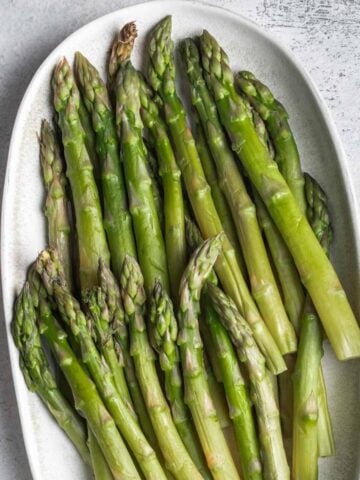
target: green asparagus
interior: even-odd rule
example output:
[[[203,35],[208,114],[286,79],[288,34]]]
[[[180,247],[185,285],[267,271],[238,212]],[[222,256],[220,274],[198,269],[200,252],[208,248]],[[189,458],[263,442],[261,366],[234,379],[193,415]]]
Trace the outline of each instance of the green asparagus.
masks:
[[[100,169],[99,160],[96,151],[96,147],[95,132],[94,132],[90,116],[86,108],[83,100],[81,96],[80,97],[78,112],[81,125],[84,131],[84,141],[88,155],[90,159],[93,168],[93,172],[95,181],[98,188],[100,187]]]
[[[82,359],[88,368],[105,403],[116,424],[137,461],[146,479],[167,479],[153,449],[150,445],[121,395],[118,394],[111,372],[107,364],[100,355],[94,343],[90,332],[87,327],[87,319],[81,310],[78,302],[69,292],[64,281],[61,268],[54,252],[50,250],[44,250],[39,256],[37,262],[37,271],[41,276],[48,293],[53,296],[64,323],[68,325],[80,346]]]
[[[183,444],[174,424],[169,407],[162,392],[154,363],[154,353],[150,345],[143,316],[145,300],[144,280],[139,266],[134,258],[127,256],[124,261],[120,282],[121,294],[130,329],[131,353],[134,361],[137,378],[140,385],[145,403],[164,458],[166,468],[177,480],[193,480],[202,478]]]
[[[131,219],[127,204],[127,196],[119,154],[119,147],[115,124],[115,116],[112,109],[106,86],[95,67],[78,51],[75,55],[75,71],[83,98],[87,109],[91,117],[92,124],[96,137],[96,149],[100,163],[100,171],[101,185],[104,207],[104,225],[108,240],[111,257],[111,264],[116,276],[119,277],[122,263],[126,254],[135,255],[136,251]]]
[[[96,439],[116,480],[140,478],[127,449],[110,414],[103,403],[94,384],[90,379],[70,347],[67,340],[67,335],[55,318],[49,305],[47,293],[37,273],[33,270],[31,274],[31,291],[33,302],[37,307],[39,315],[38,319],[40,331],[47,341],[57,362],[62,370],[71,388],[74,398],[76,409],[84,416]],[[92,457],[92,461],[97,460]]]
[[[164,242],[152,192],[151,180],[146,165],[147,152],[142,137],[142,130],[143,126],[140,115],[140,81],[137,73],[128,60],[119,67],[116,83],[116,97],[117,103],[116,120],[119,131],[127,188],[134,227],[139,261],[144,275],[147,291],[151,291],[156,280],[160,280],[166,289],[170,288]]]
[[[221,372],[221,376],[225,390],[231,418],[235,428],[237,444],[239,450],[243,476],[244,480],[258,480],[262,479],[262,470],[258,442],[251,407],[251,402],[241,373],[233,346],[227,332],[222,325],[207,296],[204,297],[205,320],[209,330]]]
[[[264,478],[274,480],[283,480],[290,479],[290,473],[286,458],[281,431],[279,412],[274,394],[271,375],[265,364],[265,359],[254,340],[251,330],[231,299],[226,295],[215,285],[209,284],[207,288],[212,300],[215,309],[222,323],[229,333],[238,353],[239,360],[245,363],[247,369],[257,416],[260,442],[263,453]]]
[[[208,32],[204,31],[200,38],[202,60],[207,83],[214,96],[221,120],[231,140],[233,149],[237,154],[255,187],[258,191],[292,254],[303,284],[310,294],[331,343],[338,358],[343,360],[360,356],[360,330],[339,280],[332,266],[290,190],[285,180],[279,171],[277,165],[271,158],[266,147],[259,138],[253,125],[250,113],[239,95],[235,92],[233,74],[229,66],[228,58],[216,41]]]
[[[173,419],[180,436],[190,455],[202,476],[206,479],[212,478],[208,470],[195,428],[192,421],[190,412],[184,402],[183,391],[182,373],[180,367],[180,358],[178,348],[176,344],[178,330],[177,321],[174,314],[171,300],[158,281],[154,287],[150,300],[149,312],[150,326],[150,338],[153,348],[158,352],[160,367],[164,373],[165,379],[165,392],[170,405]]]
[[[319,430],[318,425],[320,409],[319,398],[320,371],[322,353],[322,333],[320,323],[309,298],[307,298],[301,322],[300,345],[293,376],[294,386],[293,450],[293,476],[295,480],[314,480],[318,478],[318,460],[320,444],[318,434]],[[310,175],[305,174],[305,190],[307,205],[307,216],[316,236],[328,256],[329,248],[333,235],[328,212],[326,196],[321,188]]]
[[[274,114],[278,121],[267,122],[276,148],[275,152],[271,152],[272,156],[278,163],[279,167],[295,198],[303,210],[306,206],[304,200],[304,178],[301,178],[300,160],[294,138],[287,120],[287,114],[283,113],[284,118],[281,122],[278,114]],[[293,405],[292,377],[295,364],[295,358],[286,357],[287,369],[279,378],[282,423],[284,440],[286,445],[289,458],[291,458],[291,444],[293,417],[292,413]],[[304,300],[304,295],[301,291],[300,276],[296,277],[294,267],[290,271],[291,262],[279,265],[278,271],[284,294],[286,309],[287,303],[287,298],[291,297],[291,304],[297,307],[290,318],[299,334],[300,323],[304,302],[307,301],[307,311],[309,315],[310,306],[308,299]],[[319,407],[318,430],[319,452],[320,456],[334,455],[334,441],[330,417],[327,404],[327,397],[323,374],[320,367],[319,380]],[[267,105],[272,96],[268,89],[259,82],[255,81],[253,87],[259,84],[259,92],[264,94],[256,94],[257,101],[253,104],[254,108],[252,112],[254,122],[257,132],[267,146],[271,145],[271,141],[268,137],[264,122],[260,113],[266,118]],[[283,258],[287,256],[291,258],[290,252],[282,249],[279,243],[276,250],[281,253]],[[278,101],[271,100],[270,104],[277,105],[280,113],[284,110]],[[276,231],[276,227],[270,223],[268,229]],[[315,308],[313,307],[312,315],[317,315]],[[271,223],[271,218],[263,208]],[[277,246],[273,245],[272,253]],[[250,87],[250,93],[255,91]],[[286,265],[289,269],[287,274]],[[277,233],[279,239],[281,234]],[[277,254],[273,253],[275,259]]]
[[[133,407],[130,395],[125,378],[124,371],[124,366],[122,356],[116,350],[113,337],[113,326],[109,323],[113,320],[110,316],[108,307],[105,298],[105,294],[100,287],[94,287],[83,292],[83,301],[87,308],[89,313],[87,319],[92,333],[99,351],[103,356],[110,369],[118,393],[122,398],[127,407],[128,412],[136,418]]]
[[[238,479],[239,476],[222,432],[211,397],[205,372],[202,341],[200,336],[198,319],[200,307],[200,296],[202,288],[215,263],[217,258],[221,251],[222,234],[206,241],[195,251],[183,275],[180,288],[179,321],[179,328],[178,343],[180,347],[182,365],[183,369],[185,389],[185,400],[191,412],[207,462],[209,469],[215,480]]]
[[[100,257],[105,263],[109,263],[109,254],[102,219],[99,196],[94,179],[92,166],[84,142],[84,132],[79,117],[79,92],[77,88],[69,65],[65,58],[62,58],[57,65],[53,77],[54,103],[55,108],[58,113],[67,168],[67,173],[70,183],[74,205],[78,240],[80,280],[82,288],[91,287],[96,279],[96,270]]]
[[[152,33],[149,44],[150,65],[149,70],[149,79],[152,86],[162,99],[166,121],[175,149],[177,159],[196,218],[205,239],[223,232],[223,228],[211,196],[210,187],[206,181],[204,173],[191,132],[187,125],[185,113],[182,103],[176,93],[175,84],[175,71],[173,53],[173,43],[171,39],[171,17],[166,17],[155,29]],[[251,296],[236,260],[236,256],[233,248],[225,235],[222,251],[218,258],[215,268],[224,287],[234,300],[256,332],[256,338],[263,351],[272,370],[278,374],[286,368],[278,348],[262,319]]]
[[[297,200],[301,209],[304,211],[306,207],[306,203],[304,193],[304,180],[298,150],[291,130],[288,123],[288,114],[281,103],[275,99],[268,87],[263,84],[250,72],[242,71],[235,76],[235,85],[243,92],[264,121],[268,130],[275,148],[275,160],[292,193]]]
[[[229,206],[220,186],[215,164],[207,143],[198,115],[195,115],[196,129],[196,136],[195,134],[196,145],[201,163],[203,167],[206,179],[210,187],[213,200],[225,232],[235,251],[237,260],[243,275],[247,280],[247,273],[243,254],[237,236],[236,229]]]
[[[37,320],[37,316],[31,296],[29,284],[26,282],[16,301],[15,308],[14,319],[12,325],[12,331],[15,343],[20,355],[20,367],[23,373],[26,384],[29,390],[37,393],[49,410],[59,425],[74,444],[85,463],[91,465],[89,451],[86,445],[86,434],[83,422],[78,417],[60,391],[50,368],[40,340],[40,335],[36,324]]]
[[[72,288],[73,280],[72,275],[71,232],[69,218],[69,205],[66,193],[66,185],[67,183],[64,171],[64,167],[59,145],[54,132],[51,128],[49,122],[43,120],[41,125],[40,144],[40,159],[42,168],[44,183],[47,194],[45,202],[45,212],[48,222],[48,240],[50,246],[57,249],[60,260],[64,267],[64,271],[69,287]]]
[[[101,450],[95,436],[89,428],[88,435],[87,444],[91,455],[92,465],[95,480],[113,480],[114,478],[109,467]]]
[[[117,350],[119,358],[121,358],[124,364],[124,369],[127,383],[135,410],[144,433],[149,442],[158,455],[158,446],[155,434],[149,417],[147,413],[146,407],[136,375],[134,365],[130,353],[129,341],[125,315],[121,301],[120,292],[118,285],[110,269],[100,262],[98,273],[98,280],[102,290],[106,296],[106,302],[112,322],[113,333],[115,340],[115,346]]]
[[[181,180],[181,173],[176,163],[174,153],[168,136],[166,127],[160,115],[158,107],[151,97],[150,88],[146,85],[145,80],[140,77],[140,88],[141,114],[145,127],[149,130],[159,161],[159,172],[162,182],[164,196],[164,200],[163,204],[165,220],[165,241],[172,296],[175,302],[177,301],[179,285],[184,268],[185,270],[187,256],[186,248],[184,218],[184,207]]]
[[[233,154],[228,144],[217,113],[215,103],[206,85],[200,63],[200,57],[198,49],[194,41],[187,38],[182,44],[182,55],[185,62],[190,86],[192,102],[197,111],[216,165],[220,185],[225,195],[230,207],[248,270],[252,294],[264,319],[282,354],[286,354],[296,350],[296,337],[294,329],[287,317],[268,257],[257,219],[255,206],[248,193]]]

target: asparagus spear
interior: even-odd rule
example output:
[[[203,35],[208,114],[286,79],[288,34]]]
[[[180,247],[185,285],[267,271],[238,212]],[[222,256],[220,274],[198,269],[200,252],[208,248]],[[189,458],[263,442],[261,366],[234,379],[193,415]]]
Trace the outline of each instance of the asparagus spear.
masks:
[[[221,376],[225,390],[231,418],[234,425],[238,449],[239,449],[243,477],[245,480],[250,479],[262,479],[262,469],[258,443],[253,416],[251,409],[251,402],[239,367],[234,348],[227,332],[222,325],[216,312],[209,302],[209,297],[205,295],[203,304],[205,312],[205,321],[210,333],[215,352],[221,371]]]
[[[252,294],[264,319],[282,354],[286,354],[296,350],[296,337],[294,329],[287,317],[271,267],[257,219],[255,206],[247,192],[245,185],[231,150],[228,144],[217,113],[215,103],[204,81],[198,48],[193,40],[187,38],[182,44],[182,55],[185,62],[190,86],[192,102],[197,111],[216,165],[220,184],[230,207],[248,270]]]
[[[236,466],[240,470],[241,464],[238,445],[234,428],[230,418],[231,415],[229,411],[228,404],[225,394],[223,377],[219,363],[216,347],[211,336],[210,331],[205,322],[201,321],[199,326],[202,339],[205,347],[204,356],[204,362],[208,384],[211,396],[222,430]],[[185,217],[186,225],[186,237],[190,253],[193,253],[203,242],[200,232],[197,226],[188,215]],[[207,281],[217,285],[218,280],[213,269],[207,277]],[[256,471],[256,464],[254,468]]]
[[[304,200],[304,178],[300,178],[300,160],[294,138],[287,120],[287,115],[280,103],[274,99],[268,88],[255,80],[249,92],[253,94],[255,89],[257,99],[254,104],[253,116],[255,126],[260,137],[266,137],[267,133],[264,123],[260,115],[262,112],[263,118],[272,117],[263,113],[268,111],[267,105],[277,106],[278,112],[274,114],[275,120],[267,122],[276,146],[275,159],[302,210],[306,207]],[[318,421],[318,432],[319,456],[325,456],[333,455],[335,450],[330,415],[328,410],[326,389],[321,366],[318,381],[319,388],[318,397],[319,412]],[[292,438],[292,426],[293,420],[292,416],[293,400],[292,383],[291,379],[295,365],[295,358],[286,357],[286,362],[289,369],[279,377],[282,421],[283,425],[283,435],[285,441]],[[296,280],[295,275],[286,275],[282,282],[283,290],[286,299],[286,291],[298,307],[299,316],[294,312],[293,323],[298,333],[300,329],[300,313],[301,315],[300,304],[302,297],[300,289],[300,279]],[[306,306],[307,314],[310,314],[310,302],[306,299]],[[284,264],[279,271],[280,280],[284,275]],[[312,307],[312,315],[317,315],[316,310]],[[264,138],[264,143],[269,145],[269,139]],[[249,79],[252,74],[247,74]],[[284,250],[282,255],[287,254]]]
[[[56,421],[73,443],[77,449],[84,462],[90,465],[91,462],[88,449],[86,445],[86,433],[83,423],[73,410],[57,386],[55,379],[49,367],[47,359],[41,343],[40,336],[36,323],[36,312],[32,300],[30,292],[29,284],[26,282],[15,303],[15,311],[12,326],[13,338],[20,355],[20,367],[23,373],[26,384],[29,390],[37,393],[52,414]]]
[[[46,199],[45,212],[48,219],[48,230],[49,244],[57,250],[63,268],[66,281],[71,290],[73,285],[72,268],[72,260],[70,239],[71,235],[71,229],[68,210],[68,201],[66,193],[66,179],[63,170],[63,161],[55,134],[51,129],[49,123],[43,119],[41,130],[40,141],[40,158],[42,166],[45,187],[48,193]],[[99,446],[96,446],[96,440],[89,427],[88,429],[88,441],[92,465],[95,473],[95,477],[98,478],[97,471],[109,471],[109,468]],[[58,381],[60,390],[66,393],[69,393],[68,397],[72,402],[73,398],[70,388],[57,364]]]
[[[210,187],[206,181],[204,173],[191,132],[187,125],[185,113],[182,103],[176,93],[175,84],[175,70],[173,54],[173,43],[171,39],[171,17],[166,17],[155,29],[150,37],[149,48],[150,63],[149,70],[149,79],[153,88],[160,96],[164,104],[164,110],[166,121],[175,149],[178,164],[183,176],[189,198],[202,234],[205,239],[218,234],[224,231],[211,196]],[[263,321],[249,292],[236,260],[236,256],[233,248],[225,235],[220,255],[215,268],[225,289],[232,297],[256,332],[256,338],[263,351],[272,370],[277,373],[284,370],[285,365],[277,346]]]
[[[106,297],[106,303],[109,310],[109,314],[112,321],[112,325],[115,342],[119,358],[121,358],[124,364],[124,369],[127,383],[136,413],[143,431],[149,442],[158,454],[158,447],[157,442],[141,391],[136,375],[134,365],[130,353],[129,341],[125,315],[121,301],[120,292],[118,285],[110,269],[101,262],[99,263],[98,280],[102,290]]]
[[[179,321],[179,328],[178,343],[180,348],[185,387],[185,400],[191,412],[210,471],[215,479],[235,479],[239,478],[237,471],[221,429],[211,397],[205,373],[202,341],[200,336],[198,320],[200,305],[199,306],[201,290],[221,250],[222,236],[217,236],[204,242],[194,253],[183,275],[180,288]]]
[[[176,163],[174,153],[167,132],[167,128],[160,115],[159,110],[155,102],[151,97],[151,92],[144,79],[140,76],[140,88],[141,114],[145,127],[149,130],[159,161],[159,174],[161,178],[164,195],[165,241],[172,296],[175,302],[177,301],[179,286],[182,274],[185,268],[187,255],[186,249],[184,215],[184,207],[181,180],[181,173]]]
[[[54,104],[55,108],[58,113],[67,168],[67,175],[70,182],[73,198],[78,238],[80,269],[80,280],[82,289],[92,285],[96,276],[96,269],[100,257],[105,263],[109,263],[109,254],[102,219],[99,196],[95,183],[91,163],[84,142],[84,131],[81,125],[78,112],[79,106],[79,94],[69,65],[65,58],[62,58],[57,65],[53,76]]]
[[[83,293],[83,301],[86,305],[89,311],[88,320],[89,327],[93,334],[94,339],[99,351],[103,356],[111,371],[117,391],[122,398],[127,407],[128,412],[136,419],[136,415],[133,410],[132,402],[125,378],[124,371],[124,365],[121,353],[116,351],[113,336],[113,329],[110,323],[112,319],[109,314],[109,310],[105,298],[105,294],[100,287],[94,287]]]
[[[96,137],[96,150],[99,158],[101,169],[101,183],[104,206],[104,225],[108,240],[111,257],[111,262],[115,275],[119,278],[122,262],[126,254],[135,255],[136,251],[131,219],[127,203],[127,196],[119,154],[119,147],[115,124],[115,119],[106,86],[95,67],[78,51],[75,55],[75,71],[83,98],[87,109],[91,117],[92,124]]]
[[[275,99],[268,87],[263,84],[250,72],[242,71],[235,76],[235,85],[243,92],[264,121],[269,132],[276,151],[275,158],[281,172],[294,196],[297,200],[301,209],[304,211],[306,207],[306,202],[304,194],[304,180],[297,146],[288,123],[288,115],[284,107],[279,101]]]
[[[321,438],[319,443],[319,423],[320,413],[319,392],[322,350],[322,333],[320,323],[309,297],[307,297],[301,324],[300,345],[293,377],[294,385],[293,451],[293,475],[295,480],[300,479],[310,480],[318,478],[318,460]],[[307,216],[316,236],[328,256],[329,248],[333,236],[328,211],[326,195],[314,179],[309,175],[305,173],[305,190],[307,205]]]
[[[137,73],[129,61],[122,64],[119,69],[116,82],[116,94],[117,106],[116,119],[121,141],[122,156],[124,165],[127,189],[129,197],[131,215],[133,220],[139,261],[144,275],[147,290],[150,292],[158,278],[167,290],[169,286],[169,282],[164,242],[152,192],[151,179],[148,173],[146,163],[146,149],[141,135],[143,126],[140,116],[140,81]]]
[[[71,232],[69,220],[68,203],[66,192],[66,178],[64,172],[63,161],[61,155],[59,146],[54,132],[51,128],[48,121],[43,120],[41,125],[40,142],[40,159],[42,168],[44,183],[47,194],[45,202],[45,212],[48,222],[48,235],[49,245],[57,249],[61,263],[64,265],[64,272],[70,287],[72,287],[72,269],[71,246]]]
[[[207,143],[202,126],[201,126],[198,115],[195,116],[196,126],[196,145],[201,163],[203,167],[206,179],[210,187],[213,200],[225,232],[230,242],[233,246],[236,254],[237,261],[244,277],[247,278],[247,273],[244,259],[240,245],[237,237],[235,224],[234,223],[229,206],[220,186],[215,164]]]
[[[254,340],[251,330],[246,322],[237,309],[233,301],[215,285],[209,284],[208,289],[214,307],[217,312],[222,323],[229,333],[237,350],[239,360],[245,363],[249,376],[253,399],[257,414],[260,443],[263,450],[264,478],[282,480],[289,479],[290,475],[282,439],[279,412],[276,402],[270,373],[265,364],[265,360]]]
[[[250,113],[242,100],[235,91],[233,77],[227,57],[216,41],[208,32],[204,31],[200,39],[203,66],[206,73],[206,81],[214,96],[221,120],[231,140],[233,149],[239,157],[253,184],[258,191],[285,241],[293,257],[303,283],[311,297],[330,341],[338,358],[343,360],[360,356],[360,330],[339,280],[334,270],[282,175],[269,155],[266,147],[259,138],[253,125]]]
[[[89,428],[88,433],[88,437],[87,444],[91,455],[92,465],[95,480],[113,480],[114,478],[108,465],[104,459],[104,457],[95,436]]]
[[[127,256],[124,261],[120,282],[121,293],[124,307],[130,327],[131,354],[133,358],[137,376],[148,412],[164,458],[166,467],[173,476],[179,480],[202,478],[183,444],[174,424],[171,415],[170,410],[162,392],[154,363],[154,353],[150,345],[147,334],[145,322],[143,317],[145,300],[145,293],[143,285],[144,280],[139,266],[134,258]]]
[[[31,280],[31,291],[32,299],[38,310],[38,319],[40,331],[47,341],[57,362],[62,370],[73,392],[76,408],[85,418],[95,437],[116,480],[131,479],[136,479],[140,478],[127,449],[110,414],[103,403],[94,384],[90,379],[70,347],[67,340],[67,334],[59,325],[53,314],[48,302],[47,292],[34,269],[30,274]]]
[[[76,299],[72,297],[66,286],[60,266],[54,252],[50,250],[44,250],[39,256],[37,262],[37,271],[41,276],[49,295],[53,296],[55,300],[63,321],[69,326],[81,349],[82,360],[88,368],[103,399],[116,424],[137,461],[146,479],[167,479],[152,447],[150,446],[138,424],[129,410],[128,405],[118,393],[111,373],[108,366],[104,361],[97,350],[87,326],[87,321]]]
[[[208,470],[195,428],[192,421],[190,412],[184,402],[183,391],[182,373],[179,364],[180,360],[178,348],[176,344],[178,330],[177,321],[175,317],[171,300],[159,282],[157,282],[154,287],[150,300],[150,311],[149,315],[150,323],[150,337],[153,348],[158,352],[160,367],[164,373],[165,379],[165,392],[169,402],[174,422],[180,436],[185,446],[203,478],[208,479],[212,478]]]

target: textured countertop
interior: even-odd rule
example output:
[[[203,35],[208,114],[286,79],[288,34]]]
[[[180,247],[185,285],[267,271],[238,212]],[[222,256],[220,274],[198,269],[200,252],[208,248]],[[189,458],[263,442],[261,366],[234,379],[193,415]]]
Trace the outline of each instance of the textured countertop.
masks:
[[[209,3],[224,7],[247,16],[262,26],[293,51],[295,55],[314,79],[331,111],[345,148],[348,164],[356,192],[360,191],[359,147],[360,143],[360,103],[359,99],[360,81],[360,0],[208,0]],[[0,177],[2,186],[5,171],[10,134],[19,104],[28,84],[39,65],[57,44],[78,28],[101,15],[137,2],[129,0],[75,0],[62,0],[0,0],[1,31],[0,38]],[[31,476],[24,449],[11,377],[3,319],[0,317],[0,479],[5,480],[30,480]],[[360,201],[359,193],[356,200]]]

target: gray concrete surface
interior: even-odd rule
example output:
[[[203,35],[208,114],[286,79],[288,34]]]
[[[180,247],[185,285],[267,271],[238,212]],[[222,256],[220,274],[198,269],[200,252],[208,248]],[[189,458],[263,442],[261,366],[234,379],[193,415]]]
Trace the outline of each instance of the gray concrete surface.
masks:
[[[261,25],[291,49],[316,82],[331,111],[343,142],[356,191],[360,193],[360,173],[359,160],[360,132],[359,126],[360,114],[359,92],[360,88],[360,0],[234,0],[207,0],[213,4],[222,6],[247,16]],[[101,15],[137,2],[129,0],[62,0],[0,0],[0,179],[2,185],[6,166],[8,146],[12,127],[19,104],[28,84],[39,65],[56,45],[76,29]],[[31,480],[23,443],[10,371],[3,321],[0,317],[0,479],[5,480]],[[164,2],[164,15],[166,12],[166,2]]]

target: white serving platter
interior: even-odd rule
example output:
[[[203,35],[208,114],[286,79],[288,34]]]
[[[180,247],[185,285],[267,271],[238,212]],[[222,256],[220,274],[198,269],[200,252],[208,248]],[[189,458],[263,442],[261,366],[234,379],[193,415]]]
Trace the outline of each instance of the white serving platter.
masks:
[[[72,62],[74,52],[80,50],[104,73],[106,54],[114,35],[124,23],[135,19],[140,33],[134,54],[134,63],[141,67],[147,34],[154,25],[167,14],[173,15],[173,37],[175,41],[199,34],[205,28],[215,35],[229,55],[234,70],[245,69],[253,71],[271,87],[276,95],[285,105],[291,117],[291,125],[295,134],[305,169],[314,175],[328,193],[335,234],[333,261],[358,317],[360,317],[360,218],[342,146],[327,109],[311,79],[290,53],[254,23],[229,11],[200,3],[180,1],[163,2],[155,1],[123,9],[100,18],[78,30],[61,43],[46,59],[33,77],[19,109],[13,131],[9,153],[5,183],[2,216],[2,237],[1,254],[4,307],[13,377],[25,444],[34,480],[83,480],[91,477],[70,443],[55,423],[37,396],[27,391],[18,363],[18,353],[14,345],[10,331],[14,297],[23,284],[27,267],[45,245],[45,219],[42,211],[44,195],[40,169],[37,136],[43,116],[51,120],[50,76],[57,61],[63,54]],[[329,346],[325,346],[324,367],[337,447],[337,457],[320,460],[320,480],[354,480],[359,478],[359,444],[360,424],[359,391],[359,361],[341,363],[336,360]]]

